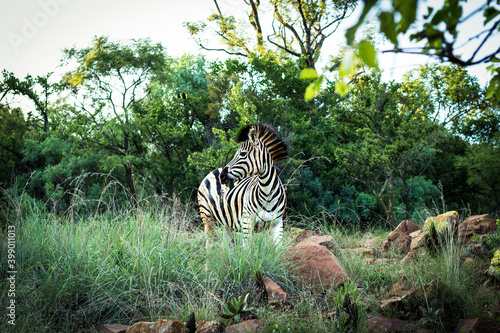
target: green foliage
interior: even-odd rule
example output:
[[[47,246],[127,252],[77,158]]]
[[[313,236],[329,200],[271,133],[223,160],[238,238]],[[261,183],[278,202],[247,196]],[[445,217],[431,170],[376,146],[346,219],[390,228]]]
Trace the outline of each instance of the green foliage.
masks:
[[[498,209],[500,206],[500,176],[498,172],[500,165],[500,161],[497,156],[500,156],[500,149],[495,140],[492,144],[484,143],[470,145],[467,149],[464,156],[458,156],[456,159],[457,166],[467,170],[467,182],[470,186],[478,188],[480,193],[484,195],[483,206],[489,209]]]
[[[219,315],[225,319],[229,319],[239,321],[241,314],[254,310],[251,308],[247,307],[247,300],[250,293],[247,292],[246,294],[242,295],[238,298],[237,297],[233,297],[228,301],[224,304],[222,304],[223,312]]]

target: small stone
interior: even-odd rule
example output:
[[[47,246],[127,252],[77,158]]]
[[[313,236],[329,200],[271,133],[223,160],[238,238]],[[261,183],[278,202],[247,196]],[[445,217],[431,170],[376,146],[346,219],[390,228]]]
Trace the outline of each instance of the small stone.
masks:
[[[225,332],[228,333],[252,333],[261,332],[263,328],[265,323],[260,319],[251,319],[253,320],[248,320],[232,325],[228,327],[227,328]]]
[[[277,284],[269,278],[264,276],[263,281],[263,282],[265,286],[268,297],[268,304],[271,305],[291,305],[291,301],[288,298],[288,296],[286,292]]]
[[[125,333],[127,330],[129,326],[128,325],[112,324],[104,324],[99,327],[99,332],[102,333]]]

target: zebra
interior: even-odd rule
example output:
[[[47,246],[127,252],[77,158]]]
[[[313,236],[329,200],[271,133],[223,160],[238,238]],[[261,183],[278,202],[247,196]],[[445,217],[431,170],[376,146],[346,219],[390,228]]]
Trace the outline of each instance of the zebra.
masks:
[[[216,169],[205,177],[198,188],[198,200],[200,215],[205,227],[205,233],[210,235],[217,221],[230,230],[242,230],[245,235],[254,230],[270,228],[276,245],[281,240],[283,227],[283,216],[286,206],[286,193],[275,167],[275,163],[288,157],[288,149],[286,144],[276,136],[275,132],[269,127],[259,124],[244,127],[236,137],[236,142],[243,142],[238,149],[232,160],[223,168]]]

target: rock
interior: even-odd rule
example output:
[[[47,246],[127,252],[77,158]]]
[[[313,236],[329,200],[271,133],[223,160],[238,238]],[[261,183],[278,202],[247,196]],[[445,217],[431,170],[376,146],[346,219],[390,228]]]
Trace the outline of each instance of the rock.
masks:
[[[102,333],[125,333],[127,330],[129,326],[125,325],[115,324],[104,324],[99,327],[99,332]]]
[[[326,290],[343,284],[345,280],[350,278],[347,272],[339,260],[326,247],[310,242],[301,242],[294,247],[289,251],[290,255],[290,261],[292,273],[298,277],[300,286],[310,286],[317,290]]]
[[[412,233],[410,233],[411,242],[410,243],[410,251],[414,251],[422,247],[425,247],[427,243],[428,232],[423,230],[419,230]]]
[[[303,245],[308,244],[315,244],[324,246],[331,251],[332,251],[337,247],[334,238],[330,235],[313,235],[309,237],[308,237],[301,242]]]
[[[368,320],[369,328],[370,332],[380,333],[385,332],[414,332],[418,330],[418,326],[414,324],[398,319],[393,318],[389,318],[382,316],[369,316]]]
[[[406,289],[408,288],[402,289],[400,284],[400,286],[393,285],[392,290],[392,294],[400,293],[405,295],[399,296],[395,296],[389,299],[383,300],[381,302],[381,308],[384,312],[393,313],[404,312],[405,308],[411,305],[412,306],[426,303],[425,298],[429,300],[435,298],[437,294],[437,290],[438,280],[433,280],[422,288],[422,286],[412,290]],[[401,288],[399,291],[397,288]]]
[[[412,289],[405,284],[406,279],[401,279],[403,280],[396,283],[391,286],[389,291],[389,295],[394,296],[398,296],[402,297],[407,295],[411,293],[412,291]]]
[[[381,302],[381,310],[385,313],[392,313],[401,311],[403,309],[403,305],[401,302],[402,298],[397,296],[396,296],[389,299],[379,301]]]
[[[477,318],[473,319],[462,319],[458,324],[454,332],[461,333],[486,333],[499,332],[500,327],[494,323],[481,318]]]
[[[500,248],[498,249],[497,249],[491,261],[491,264],[487,271],[488,275],[489,275],[495,278],[500,279]]]
[[[398,231],[392,231],[388,236],[386,241],[382,242],[382,249],[386,251],[393,250],[399,252],[407,252],[409,248],[409,245],[411,240],[408,235]]]
[[[431,224],[435,225],[437,231],[441,233],[448,227],[454,228],[458,227],[460,217],[457,211],[450,211],[443,214],[436,216],[427,218],[424,224],[424,229],[428,231]]]
[[[418,225],[409,220],[404,220],[394,229],[408,235],[412,233],[421,229],[422,228]]]
[[[263,328],[265,323],[260,319],[251,319],[253,320],[248,320],[232,325],[228,327],[227,328],[225,332],[228,333],[246,333],[261,332]]]
[[[126,333],[157,333],[161,332],[170,333],[180,333],[185,331],[185,326],[183,322],[161,319],[156,322],[139,322],[134,324],[127,329]]]
[[[323,235],[320,231],[306,230],[298,228],[292,228],[290,233],[294,241],[298,242],[298,243],[309,237],[314,236],[319,236]]]
[[[426,285],[422,287],[419,287],[412,291],[409,295],[405,296],[405,298],[410,298],[419,303],[424,302],[426,298],[429,299],[427,300],[435,298],[437,294],[437,289],[439,281],[436,278]]]
[[[129,327],[126,331],[126,333],[186,333],[186,323],[177,321],[162,319],[157,320],[159,321],[153,322],[139,322]],[[224,332],[225,326],[223,322],[217,321],[205,321],[201,320],[196,322],[196,333],[219,333]]]
[[[390,250],[391,248],[396,251],[404,253],[410,250],[411,239],[410,234],[416,232],[420,230],[420,226],[408,220],[404,220],[397,226],[395,230],[390,233],[385,241],[381,245],[382,249],[386,251]]]
[[[411,263],[415,260],[416,257],[415,252],[414,253],[411,249],[407,254],[401,261],[401,262],[406,264]]]
[[[460,237],[463,239],[469,238],[473,234],[483,235],[484,234],[497,232],[498,228],[496,224],[496,220],[488,214],[484,214],[482,215],[476,215],[468,217],[459,225],[458,229]]]
[[[288,298],[288,296],[286,292],[277,284],[269,278],[264,276],[263,280],[268,298],[268,304],[271,305],[292,305],[292,303]]]

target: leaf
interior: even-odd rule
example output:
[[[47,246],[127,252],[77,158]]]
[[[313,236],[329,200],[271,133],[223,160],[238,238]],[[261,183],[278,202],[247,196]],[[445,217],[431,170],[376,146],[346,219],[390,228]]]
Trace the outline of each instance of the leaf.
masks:
[[[379,15],[380,29],[383,34],[397,47],[398,46],[397,35],[398,35],[394,18],[394,14],[389,12],[381,12]]]
[[[308,101],[313,99],[317,91],[315,83],[314,82],[310,84],[306,87],[304,98]]]
[[[335,90],[340,96],[344,96],[348,93],[350,89],[348,84],[344,82],[338,81],[335,84]]]
[[[358,53],[363,62],[370,67],[374,68],[378,68],[378,62],[376,56],[376,51],[374,47],[369,41],[365,40],[362,40],[358,45]]]
[[[484,25],[485,25],[493,19],[499,14],[500,14],[500,11],[496,10],[495,8],[490,6],[491,7],[487,7],[484,11],[483,14],[485,18]]]
[[[318,74],[316,70],[313,68],[304,68],[300,73],[299,79],[316,79],[318,78]]]
[[[364,5],[363,10],[359,18],[357,23],[353,26],[346,30],[346,34],[345,35],[347,42],[348,46],[353,44],[356,32],[359,27],[363,22],[368,13],[371,9],[378,1],[379,0],[365,0],[363,1]]]
[[[339,73],[340,77],[344,77],[353,73],[354,69],[354,51],[350,48],[345,54],[341,62],[339,69]]]

